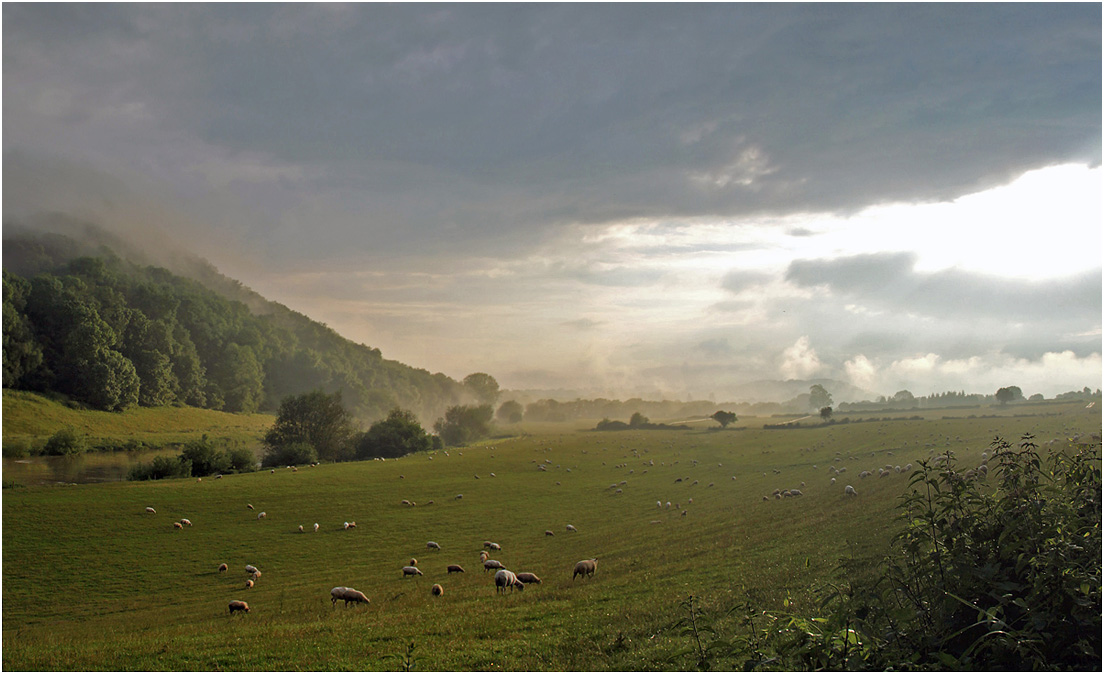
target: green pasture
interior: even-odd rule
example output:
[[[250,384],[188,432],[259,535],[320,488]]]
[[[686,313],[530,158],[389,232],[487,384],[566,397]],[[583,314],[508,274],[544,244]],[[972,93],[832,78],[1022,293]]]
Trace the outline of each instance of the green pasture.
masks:
[[[742,419],[723,432],[702,424],[688,431],[592,432],[575,425],[517,427],[517,435],[474,446],[390,460],[258,472],[213,479],[5,489],[3,493],[3,666],[5,670],[396,670],[686,670],[694,666],[691,656],[670,657],[689,643],[676,629],[681,601],[693,593],[701,609],[716,617],[743,600],[765,608],[814,608],[818,586],[833,578],[841,559],[860,565],[878,563],[895,528],[894,507],[907,482],[905,475],[859,479],[859,471],[914,462],[946,449],[973,463],[997,435],[1016,442],[1026,432],[1065,447],[1075,433],[1100,433],[1099,409],[1072,403],[927,413],[920,419],[875,420],[764,431],[771,419]],[[538,573],[544,584],[499,597],[478,556],[485,539],[502,545],[492,556],[512,570]],[[354,587],[372,599],[368,606],[331,606],[329,589],[338,585]],[[599,562],[594,578],[572,581],[573,563],[594,556]],[[403,579],[400,569],[415,556],[425,577]],[[762,500],[775,489],[801,488],[803,497]],[[229,616],[227,604],[235,598],[250,602],[251,613]],[[254,588],[246,589],[246,563],[263,571]],[[172,522],[188,517],[194,526],[175,531]],[[461,564],[467,573],[446,575],[447,564]],[[830,484],[829,465],[847,470]],[[858,498],[844,497],[843,485],[854,484]],[[433,583],[444,586],[444,597],[429,594]],[[721,629],[735,629],[735,619],[721,619]],[[426,550],[431,539],[443,550]]]
[[[5,448],[20,446],[25,450],[42,445],[58,430],[70,427],[86,437],[89,447],[108,446],[121,447],[129,443],[155,447],[180,444],[201,438],[205,433],[217,438],[256,444],[275,419],[269,414],[235,414],[189,407],[135,407],[122,412],[107,412],[71,407],[59,401],[37,393],[3,389],[3,444]]]

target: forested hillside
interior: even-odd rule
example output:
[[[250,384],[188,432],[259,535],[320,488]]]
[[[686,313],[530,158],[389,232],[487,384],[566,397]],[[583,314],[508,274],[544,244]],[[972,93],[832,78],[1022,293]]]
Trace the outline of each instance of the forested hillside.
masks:
[[[426,421],[440,417],[447,407],[473,398],[462,384],[440,373],[434,374],[383,358],[379,350],[349,341],[326,326],[261,297],[197,258],[186,260],[190,278],[122,256],[101,241],[97,246],[66,236],[19,234],[4,239],[3,304],[3,387],[64,394],[97,410],[121,410],[129,407],[180,404],[232,412],[275,410],[284,397],[317,389],[339,393],[351,414],[367,422],[382,418],[395,406],[410,410]]]

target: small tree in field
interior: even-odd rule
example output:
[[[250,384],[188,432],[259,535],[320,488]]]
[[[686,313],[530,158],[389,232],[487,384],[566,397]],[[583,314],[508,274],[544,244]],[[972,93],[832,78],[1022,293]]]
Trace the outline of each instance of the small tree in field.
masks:
[[[386,419],[376,422],[356,442],[356,459],[365,459],[378,457],[395,458],[419,451],[426,451],[433,448],[433,438],[422,427],[413,413],[396,407],[391,411]]]
[[[820,409],[820,417],[825,421],[829,421],[833,413],[833,409],[829,406],[826,406]]]
[[[738,419],[735,413],[728,411],[721,411],[719,410],[709,417],[719,423],[722,428],[726,428],[729,424],[733,423]]]
[[[290,396],[281,403],[276,422],[265,436],[264,442],[270,449],[278,449],[286,445],[304,443],[312,447],[317,454],[318,459],[332,461],[348,460],[352,454],[351,440],[353,432],[352,420],[342,404],[340,392],[326,394],[318,390],[297,396]],[[292,454],[302,456],[302,452],[296,452]]]
[[[491,420],[494,413],[490,404],[476,406],[454,406],[447,409],[445,417],[439,420],[434,424],[434,428],[445,445],[454,446],[463,445],[487,437],[491,431]]]

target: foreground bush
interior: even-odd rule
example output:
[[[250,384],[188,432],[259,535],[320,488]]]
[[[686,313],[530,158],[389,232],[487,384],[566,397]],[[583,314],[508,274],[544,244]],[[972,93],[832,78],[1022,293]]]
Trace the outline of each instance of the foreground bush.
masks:
[[[813,617],[739,606],[743,630],[728,640],[717,635],[708,617],[698,614],[692,598],[682,605],[689,616],[678,623],[694,640],[690,650],[704,669],[715,659],[732,659],[744,668],[857,670],[926,669],[1038,670],[1051,669],[1101,671],[1101,476],[1099,448],[1082,446],[1042,458],[1028,435],[1016,449],[1000,438],[993,443],[987,469],[959,468],[951,451],[934,461],[921,463],[898,509],[902,527],[882,568],[864,577],[850,577],[824,591],[821,615]]]

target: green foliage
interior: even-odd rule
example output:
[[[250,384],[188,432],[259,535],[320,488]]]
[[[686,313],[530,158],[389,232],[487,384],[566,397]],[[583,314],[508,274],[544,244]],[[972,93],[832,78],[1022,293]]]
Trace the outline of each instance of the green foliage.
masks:
[[[993,469],[959,469],[951,451],[931,462],[923,460],[897,510],[903,527],[882,570],[874,576],[850,579],[843,587],[831,586],[824,594],[819,618],[783,613],[745,611],[745,621],[759,638],[752,649],[748,640],[733,650],[754,666],[765,664],[767,653],[785,669],[976,669],[1016,670],[1063,669],[1098,671],[1101,666],[1101,478],[1099,449],[1088,446],[1042,459],[1030,436],[1025,436],[1017,449],[998,437],[991,445]],[[989,471],[994,472],[995,488],[989,486]]]
[[[821,419],[827,421],[831,419],[834,410],[830,406],[826,406],[821,408],[819,412]]]
[[[229,470],[238,473],[250,472],[256,469],[256,460],[252,451],[244,447],[234,447],[226,450],[226,456]]]
[[[649,418],[638,412],[634,412],[631,417],[628,423],[630,428],[640,428],[649,424]]]
[[[325,326],[260,297],[203,264],[188,267],[199,281],[176,276],[162,268],[142,266],[60,236],[33,238],[5,237],[3,375],[5,388],[61,393],[102,410],[183,404],[238,413],[276,409],[283,398],[319,388],[342,392],[351,414],[367,419],[379,419],[396,406],[414,410],[423,418],[433,418],[472,392],[497,395],[497,384],[488,374],[469,388],[441,374],[433,374],[382,358],[379,350],[352,343]]]
[[[437,420],[434,425],[434,429],[446,446],[461,446],[488,437],[491,431],[490,425],[493,414],[493,408],[488,404],[476,406],[454,406],[447,409],[444,418]]]
[[[1009,387],[1003,387],[997,390],[995,396],[996,400],[1002,405],[1012,402],[1023,400],[1024,397],[1020,388],[1016,386],[1011,386]]]
[[[205,434],[202,439],[190,442],[186,445],[180,455],[181,459],[191,463],[191,474],[195,476],[204,476],[226,472],[230,470],[230,461],[227,455],[215,447]]]
[[[831,406],[833,402],[831,394],[820,384],[814,384],[810,389],[809,405],[813,409],[821,409],[825,407]]]
[[[148,463],[140,463],[131,468],[126,478],[131,481],[154,480],[190,477],[192,469],[190,462],[180,456],[173,457],[165,456],[158,456]]]
[[[356,441],[355,457],[360,460],[379,457],[386,458],[395,458],[419,451],[427,451],[433,447],[433,437],[424,430],[412,412],[396,408],[390,412],[386,419],[375,423],[363,434]]]
[[[265,444],[272,450],[278,450],[288,445],[306,443],[313,448],[317,459],[328,461],[343,461],[353,457],[353,431],[352,420],[343,405],[341,393],[325,394],[320,389],[300,395],[288,397],[281,403],[276,422],[265,437]],[[305,463],[309,461],[278,461],[274,464],[269,464],[266,456],[266,465]]]
[[[524,409],[520,403],[514,400],[510,400],[503,403],[498,409],[496,413],[496,418],[500,421],[513,424],[522,422]]]
[[[464,386],[471,390],[481,404],[492,405],[497,401],[499,394],[499,385],[496,379],[487,373],[472,373],[465,377],[462,382]]]
[[[59,430],[48,439],[45,445],[44,454],[57,456],[66,455],[77,455],[83,453],[86,449],[86,444],[85,437],[77,432],[74,428],[70,427]]]
[[[712,414],[710,418],[720,424],[722,428],[726,428],[729,425],[737,420],[737,415],[730,411],[718,410]]]
[[[290,442],[277,446],[270,446],[264,455],[262,463],[263,467],[291,466],[315,463],[319,458],[317,451],[312,445],[306,442]]]

